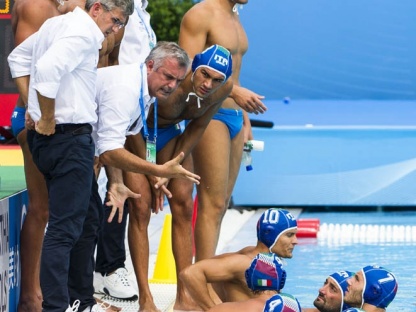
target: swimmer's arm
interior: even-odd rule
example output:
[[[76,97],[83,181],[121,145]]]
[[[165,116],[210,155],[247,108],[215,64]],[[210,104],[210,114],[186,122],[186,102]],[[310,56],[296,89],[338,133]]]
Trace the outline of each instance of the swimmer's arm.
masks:
[[[180,152],[184,152],[186,158],[190,154],[202,136],[204,132],[210,121],[220,107],[222,103],[217,103],[219,104],[214,105],[207,110],[204,115],[201,116],[190,121],[186,127],[184,132],[180,136],[176,144],[174,154],[172,155],[176,155]]]
[[[16,86],[20,96],[25,106],[27,107],[28,103],[28,99],[29,87],[30,76],[28,75],[29,76],[24,76],[13,79]]]
[[[254,114],[264,113],[267,109],[267,108],[262,101],[265,97],[254,92],[246,88],[240,86],[234,83],[233,89],[230,96],[241,108],[250,113],[256,113]]]
[[[227,83],[217,90],[215,95],[218,99],[203,115],[190,121],[190,122],[186,127],[184,131],[179,138],[175,147],[175,151],[174,155],[178,154],[181,151],[185,153],[185,157],[189,155],[192,151],[195,146],[199,141],[212,118],[217,112],[220,107],[221,107],[222,101],[226,99],[228,95],[231,91],[233,83],[230,79]]]
[[[238,255],[230,255],[232,256],[216,257],[199,261],[183,270],[179,276],[186,286],[188,291],[197,304],[204,310],[207,310],[215,305],[215,303],[209,294],[208,283],[226,282],[237,278],[239,272],[246,269],[241,268],[241,263],[246,263],[241,261],[241,257],[247,257]]]
[[[179,36],[179,44],[188,54],[191,59],[198,53],[202,52],[206,47],[210,24],[210,19],[206,17],[210,13],[203,9],[199,9],[202,4],[198,4],[191,8],[184,16],[181,22]]]

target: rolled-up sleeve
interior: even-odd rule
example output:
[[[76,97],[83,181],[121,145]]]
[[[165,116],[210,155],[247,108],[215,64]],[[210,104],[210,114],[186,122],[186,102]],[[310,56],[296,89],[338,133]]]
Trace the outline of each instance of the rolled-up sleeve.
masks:
[[[8,58],[8,62],[12,78],[17,78],[30,75],[31,70],[33,47],[37,37],[38,33],[36,32],[30,36],[26,39],[20,44],[9,54]]]

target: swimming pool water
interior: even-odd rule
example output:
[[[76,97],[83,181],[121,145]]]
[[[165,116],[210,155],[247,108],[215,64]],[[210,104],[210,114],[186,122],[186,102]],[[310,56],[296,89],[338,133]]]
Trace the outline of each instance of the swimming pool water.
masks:
[[[329,212],[319,213],[305,212],[301,214],[299,218],[316,218],[320,220],[320,231],[317,239],[299,239],[299,245],[295,248],[293,258],[286,260],[287,281],[283,291],[297,297],[303,307],[313,307],[313,301],[318,296],[318,291],[328,275],[340,270],[358,271],[366,265],[375,264],[386,267],[394,273],[398,281],[398,291],[394,301],[388,306],[387,311],[401,311],[405,312],[416,311],[416,266],[414,262],[416,258],[416,211],[405,212]]]

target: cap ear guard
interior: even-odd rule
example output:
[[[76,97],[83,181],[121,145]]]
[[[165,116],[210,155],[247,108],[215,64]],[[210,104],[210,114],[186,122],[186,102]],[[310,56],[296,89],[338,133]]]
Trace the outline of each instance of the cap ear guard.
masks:
[[[376,283],[372,283],[374,284],[368,285],[367,284],[366,289],[364,294],[365,300],[370,300],[372,301],[378,299],[382,295],[382,291],[381,286]]]
[[[192,62],[192,67],[191,65],[192,72],[195,72],[196,69],[201,63],[202,54],[200,53],[201,54],[196,54]]]

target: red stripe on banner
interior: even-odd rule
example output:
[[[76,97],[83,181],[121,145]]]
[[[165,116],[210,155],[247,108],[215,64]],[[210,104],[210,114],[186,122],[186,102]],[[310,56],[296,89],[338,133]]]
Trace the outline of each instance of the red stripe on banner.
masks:
[[[19,95],[17,94],[0,94],[0,126],[4,126],[8,127],[12,124],[11,123],[10,119]]]
[[[11,14],[1,14],[0,17],[0,19],[11,19]]]

